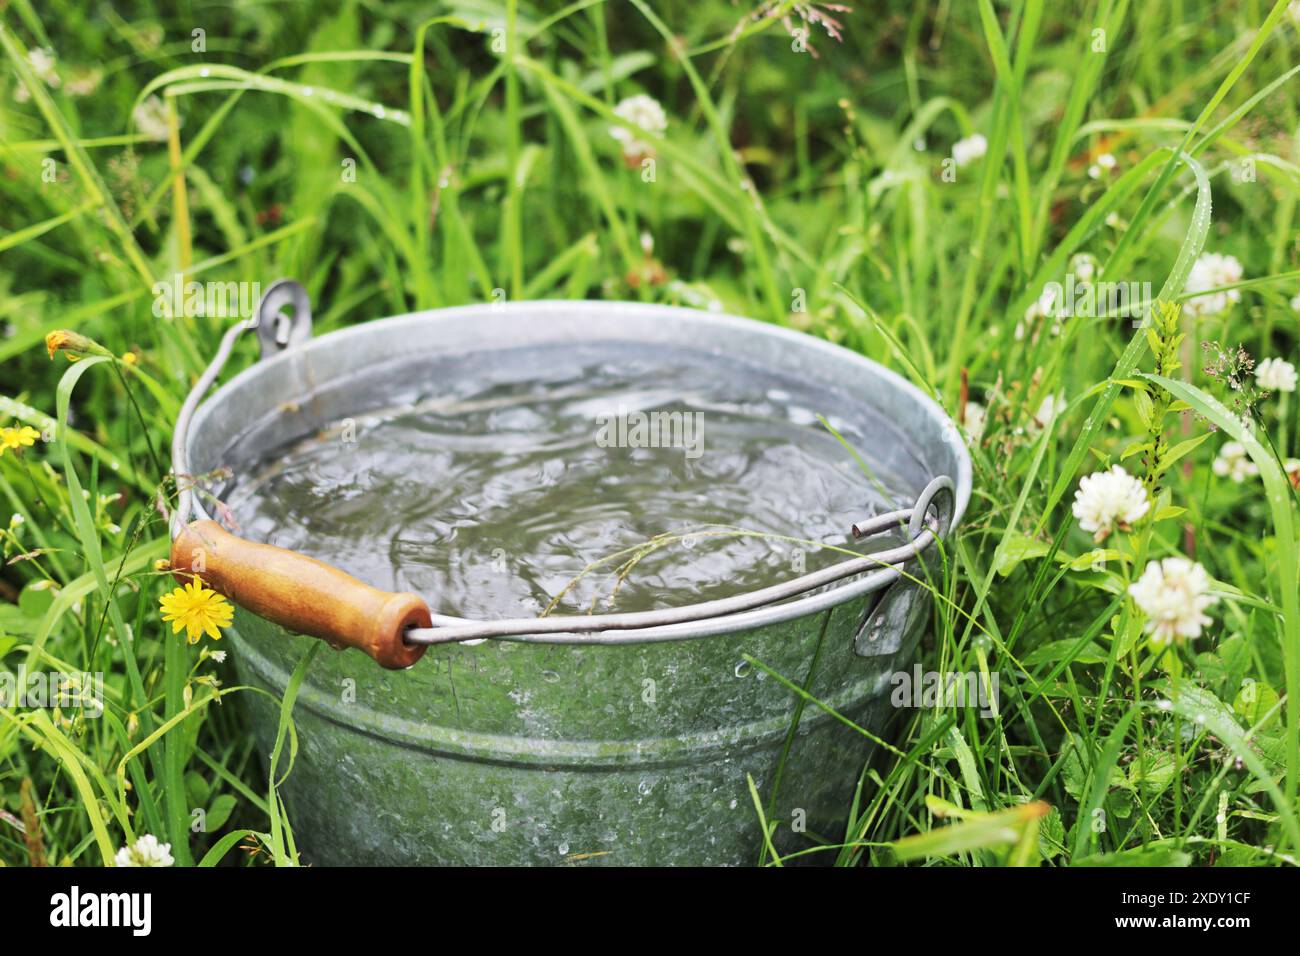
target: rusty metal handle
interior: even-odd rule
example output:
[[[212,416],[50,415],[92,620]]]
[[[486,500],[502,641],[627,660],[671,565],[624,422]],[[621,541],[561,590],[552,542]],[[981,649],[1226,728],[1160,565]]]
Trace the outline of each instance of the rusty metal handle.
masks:
[[[323,639],[336,648],[356,647],[386,668],[397,669],[412,666],[425,652],[426,646],[406,643],[404,637],[408,629],[431,626],[430,610],[417,594],[385,592],[366,584],[336,568],[296,552],[240,538],[209,519],[191,522],[172,540],[171,572],[183,582],[195,577],[240,606],[291,631]]]

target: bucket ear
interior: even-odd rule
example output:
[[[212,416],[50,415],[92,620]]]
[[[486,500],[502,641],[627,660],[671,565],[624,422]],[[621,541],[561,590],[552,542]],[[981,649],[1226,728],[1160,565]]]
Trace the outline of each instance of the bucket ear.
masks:
[[[379,590],[329,565],[296,552],[240,538],[209,519],[188,523],[173,541],[170,560],[173,575],[184,583],[196,579],[241,607],[294,632],[320,638],[339,650],[350,646],[362,650],[382,666],[395,670],[412,666],[425,652],[428,646],[406,643],[405,634],[410,627],[430,628],[430,610],[421,598],[409,592],[396,593]]]

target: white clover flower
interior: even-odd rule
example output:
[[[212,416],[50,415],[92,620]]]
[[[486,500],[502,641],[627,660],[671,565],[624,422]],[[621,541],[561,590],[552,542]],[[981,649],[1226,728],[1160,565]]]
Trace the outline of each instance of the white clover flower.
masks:
[[[132,120],[139,133],[150,141],[163,142],[168,139],[169,131],[165,106],[162,100],[156,95],[151,95],[134,108],[132,115]]]
[[[1022,340],[1027,333],[1040,319],[1051,316],[1061,311],[1061,303],[1057,303],[1058,289],[1048,284],[1038,298],[1027,307],[1023,317],[1023,321],[1017,323],[1014,332],[1014,336],[1017,341]],[[1055,323],[1052,328],[1053,335],[1059,332],[1059,323]]]
[[[1298,294],[1290,300],[1290,305],[1293,310],[1300,313],[1300,294]],[[1296,1],[1300,3],[1300,0]]]
[[[1212,469],[1215,474],[1221,477],[1229,477],[1233,482],[1240,483],[1247,478],[1258,474],[1258,468],[1248,456],[1243,445],[1235,441],[1228,441],[1220,449],[1218,455],[1212,463]]]
[[[1184,291],[1188,293],[1201,292],[1242,281],[1243,273],[1242,266],[1234,256],[1215,253],[1204,253],[1195,262],[1188,277]],[[1226,310],[1230,304],[1240,301],[1240,290],[1231,290],[1187,299],[1183,304],[1184,312],[1193,316],[1218,314]]]
[[[32,70],[45,84],[54,89],[60,88],[61,80],[56,67],[56,59],[53,51],[49,49],[34,48],[29,51],[27,59]]]
[[[1037,426],[1044,427],[1058,414],[1066,407],[1064,396],[1054,396],[1050,394],[1043,399],[1034,415],[1034,421]]]
[[[175,863],[170,851],[170,843],[160,843],[152,834],[144,834],[139,837],[133,845],[121,848],[115,856],[114,865],[118,867],[168,867]]]
[[[1091,282],[1096,273],[1096,261],[1090,253],[1080,253],[1071,258],[1070,270],[1078,281],[1084,283]]]
[[[224,663],[227,657],[226,651],[222,650],[217,650],[215,651],[211,651],[207,654],[212,660],[218,663]]]
[[[1295,366],[1280,358],[1266,358],[1260,362],[1255,371],[1256,381],[1260,388],[1272,392],[1295,392],[1297,385],[1297,372]]]
[[[624,99],[616,106],[614,112],[620,118],[627,121],[656,136],[662,136],[667,127],[667,115],[657,100],[645,94],[639,94]],[[653,145],[639,139],[633,131],[621,126],[612,126],[609,134],[621,143],[624,156],[630,160],[653,154]]]
[[[1203,627],[1213,622],[1203,611],[1217,602],[1217,598],[1208,594],[1212,582],[1202,565],[1181,557],[1171,557],[1149,562],[1140,579],[1129,587],[1129,592],[1138,607],[1148,618],[1145,628],[1155,643],[1165,644],[1177,639],[1194,638],[1200,636]]]
[[[1095,164],[1090,165],[1087,172],[1089,177],[1093,179],[1099,179],[1103,173],[1109,173],[1114,170],[1117,164],[1116,158],[1111,153],[1103,153],[1098,156]]]
[[[1099,543],[1115,530],[1127,530],[1149,510],[1149,501],[1145,489],[1140,481],[1127,473],[1123,467],[1115,465],[1108,471],[1094,473],[1081,479],[1076,493],[1072,511],[1084,531],[1093,533],[1095,541]]]
[[[103,79],[103,70],[98,68],[81,68],[76,71],[65,87],[69,96],[82,97],[90,95],[98,89]]]
[[[981,134],[977,133],[957,141],[952,147],[952,157],[958,167],[963,167],[983,157],[987,152],[988,144],[987,139]]]
[[[981,438],[986,424],[986,411],[983,405],[974,401],[967,401],[964,411],[961,425],[962,429],[970,440],[977,440]]]

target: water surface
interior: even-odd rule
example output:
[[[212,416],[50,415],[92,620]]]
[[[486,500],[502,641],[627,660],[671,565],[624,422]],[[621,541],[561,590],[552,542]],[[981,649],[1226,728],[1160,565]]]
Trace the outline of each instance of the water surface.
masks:
[[[867,460],[886,431],[859,404],[821,384],[801,382],[718,356],[682,348],[641,349],[610,343],[494,351],[398,365],[382,380],[351,388],[348,407],[360,409],[254,461],[237,464],[258,442],[254,433],[236,448],[233,481],[223,494],[243,534],[325,560],[380,588],[419,592],[438,613],[487,618],[534,615],[556,602],[554,613],[643,610],[723,597],[778,582],[847,557],[816,545],[864,548],[847,534],[854,520],[899,506],[891,495],[902,483],[875,464],[878,488],[817,417],[823,414]],[[806,540],[813,544],[726,533],[733,528]],[[890,542],[874,538],[873,551]]]

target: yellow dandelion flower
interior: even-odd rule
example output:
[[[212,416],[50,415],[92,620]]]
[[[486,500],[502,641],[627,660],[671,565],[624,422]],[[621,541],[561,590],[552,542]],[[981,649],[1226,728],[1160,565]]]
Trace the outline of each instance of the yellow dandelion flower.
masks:
[[[23,426],[18,428],[12,427],[0,428],[0,453],[11,449],[16,450],[20,448],[32,446],[41,433],[30,426]]]
[[[221,594],[206,588],[197,578],[184,587],[180,587],[160,598],[160,607],[163,621],[172,623],[173,633],[179,633],[184,627],[189,643],[196,643],[204,633],[216,640],[221,638],[221,628],[229,627],[232,622],[233,608]]]
[[[92,339],[70,330],[57,330],[48,334],[45,339],[45,345],[51,360],[58,351],[63,351],[70,362],[75,360],[86,353],[109,356],[113,354]]]

